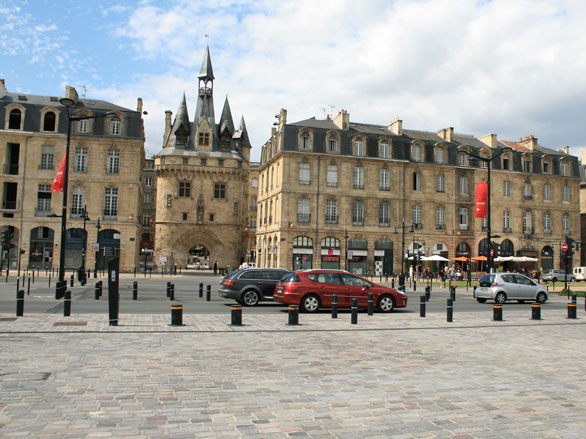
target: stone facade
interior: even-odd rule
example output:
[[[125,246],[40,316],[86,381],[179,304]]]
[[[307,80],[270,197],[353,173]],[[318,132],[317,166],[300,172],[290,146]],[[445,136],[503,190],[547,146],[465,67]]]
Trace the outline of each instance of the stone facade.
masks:
[[[185,267],[188,263],[191,249],[200,246],[207,250],[211,267],[216,262],[219,267],[236,267],[242,263],[246,253],[248,232],[246,228],[249,210],[249,164],[251,147],[243,117],[237,130],[234,124],[228,100],[226,97],[219,123],[215,121],[213,98],[213,72],[208,47],[199,76],[198,98],[194,120],[189,120],[186,100],[184,95],[172,124],[172,112],[166,111],[166,125],[163,149],[155,156],[155,167],[157,178],[157,212],[155,240],[155,264],[164,267],[180,266]]]
[[[66,87],[66,97],[73,99],[75,103],[70,110],[72,116],[101,116],[96,118],[72,122],[70,147],[67,222],[68,230],[65,265],[67,269],[81,266],[84,249],[87,255],[85,264],[88,269],[102,268],[111,255],[119,254],[121,270],[129,271],[135,269],[139,252],[140,182],[145,157],[142,113],[142,99],[138,99],[137,110],[131,110],[103,101],[79,98],[74,88]],[[61,232],[62,192],[51,192],[50,188],[66,148],[68,123],[67,108],[60,103],[58,97],[9,93],[3,80],[0,84],[0,160],[3,166],[0,178],[3,189],[0,228],[11,231],[10,262],[11,267],[50,269],[59,266]],[[97,253],[93,249],[96,242],[100,249]],[[4,268],[7,254],[3,251]],[[87,236],[84,241],[84,222]],[[83,208],[87,214],[84,221]]]
[[[259,199],[257,240],[259,265],[294,269],[314,267],[343,268],[359,273],[395,273],[406,270],[411,261],[402,261],[401,255],[413,256],[419,248],[419,256],[439,255],[449,258],[490,258],[490,248],[500,247],[500,256],[525,256],[538,258],[538,262],[524,265],[531,270],[560,267],[560,246],[567,235],[577,240],[580,235],[579,199],[579,169],[577,159],[567,154],[567,146],[556,151],[538,145],[536,137],[529,136],[517,142],[502,142],[493,134],[478,138],[454,133],[453,128],[430,132],[403,129],[401,120],[396,119],[387,126],[352,123],[344,110],[333,120],[308,119],[288,125],[286,110],[280,110],[278,126],[263,147],[259,176]],[[488,179],[488,161],[480,158],[490,159],[491,177],[491,228],[492,245],[488,245],[488,224],[486,218],[475,218],[475,185]],[[472,269],[485,270],[487,263],[480,261],[473,264]],[[502,268],[513,268],[509,262]]]

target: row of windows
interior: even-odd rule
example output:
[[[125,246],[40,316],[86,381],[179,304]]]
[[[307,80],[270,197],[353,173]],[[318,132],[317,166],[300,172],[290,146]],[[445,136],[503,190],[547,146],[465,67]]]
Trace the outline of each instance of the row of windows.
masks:
[[[80,187],[73,187],[71,192],[70,207],[69,211],[72,217],[77,217],[82,216],[86,205],[86,199],[84,190]],[[50,184],[39,184],[37,194],[37,213],[42,214],[51,213],[51,200],[52,196]],[[116,217],[118,212],[118,188],[105,188],[104,195],[104,204],[103,215],[107,217]]]
[[[24,125],[24,116],[20,109],[12,109],[9,114],[8,120],[7,129],[22,130]],[[53,111],[46,111],[43,116],[41,125],[44,132],[57,132],[57,113]],[[110,135],[122,135],[122,121],[119,116],[108,117],[108,131]],[[90,120],[86,119],[74,122],[74,132],[81,134],[88,134],[90,131]]]
[[[411,146],[411,159],[415,162],[424,162],[424,150],[422,145],[416,143]],[[353,145],[352,154],[356,157],[365,157],[364,138],[361,137],[353,140]],[[312,150],[312,137],[308,131],[301,133],[300,140],[299,149],[304,150]],[[438,164],[446,164],[447,150],[442,146],[436,146],[434,151],[435,156],[433,161]],[[339,153],[338,146],[339,140],[337,136],[333,135],[328,135],[327,140],[326,151],[330,153]],[[378,158],[389,159],[391,156],[391,148],[388,142],[382,141],[379,145]],[[536,169],[535,172],[552,173],[552,163],[550,158],[544,157],[541,162],[541,169]],[[504,153],[501,159],[501,169],[506,170],[512,170],[512,154]],[[469,155],[463,151],[459,151],[457,158],[457,162],[459,166],[469,166]],[[533,163],[531,158],[524,158],[522,166],[524,172],[532,172]],[[561,175],[569,176],[569,162],[562,159],[560,169]],[[481,168],[488,168],[488,161],[492,155],[485,151],[479,156],[487,160],[481,160]]]
[[[191,197],[191,182],[179,182],[178,187],[178,197],[187,198]],[[226,185],[222,183],[214,184],[213,197],[216,199],[226,199]]]
[[[74,152],[73,161],[73,172],[87,172],[88,164],[88,149],[84,147],[76,147]],[[41,155],[39,168],[42,170],[53,170],[55,165],[54,154],[54,147],[50,146],[43,146],[41,149]],[[120,151],[116,150],[109,150],[107,154],[106,167],[106,172],[110,174],[118,174],[120,170]]]

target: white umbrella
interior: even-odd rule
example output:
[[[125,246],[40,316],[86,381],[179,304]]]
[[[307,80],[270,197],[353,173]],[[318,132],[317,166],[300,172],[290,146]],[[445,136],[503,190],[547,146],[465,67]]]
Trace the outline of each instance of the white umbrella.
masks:
[[[426,256],[422,257],[423,262],[424,261],[438,261],[449,262],[449,259],[446,258],[439,255],[431,255],[433,256],[425,257]]]
[[[510,256],[506,257],[498,257],[494,258],[494,261],[498,262],[502,262],[513,261],[514,259],[514,257],[513,256]]]
[[[536,258],[524,256],[520,256],[522,257],[515,257],[514,256],[513,261],[518,262],[536,262],[539,260]]]

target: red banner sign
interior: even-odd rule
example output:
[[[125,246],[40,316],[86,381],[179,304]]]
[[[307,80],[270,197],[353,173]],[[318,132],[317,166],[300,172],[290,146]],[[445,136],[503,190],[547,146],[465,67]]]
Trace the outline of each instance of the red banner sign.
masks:
[[[487,214],[488,183],[486,182],[480,182],[476,184],[476,194],[475,217],[477,218],[485,218]]]
[[[56,175],[52,183],[51,187],[51,191],[54,191],[63,192],[64,186],[64,178],[66,161],[66,157],[65,153],[64,153],[59,167]]]

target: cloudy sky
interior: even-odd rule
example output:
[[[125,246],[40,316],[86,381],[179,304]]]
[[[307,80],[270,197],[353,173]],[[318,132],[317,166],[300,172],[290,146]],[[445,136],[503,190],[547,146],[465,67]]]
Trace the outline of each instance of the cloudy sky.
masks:
[[[148,114],[145,118],[148,155],[157,153],[161,148],[165,109],[175,112],[184,90],[186,94],[191,117],[195,112],[198,73],[207,43],[210,47],[215,77],[214,92],[217,116],[221,112],[224,96],[228,95],[236,123],[244,114],[253,147],[252,158],[257,161],[279,108],[287,108],[289,122],[347,110],[352,121],[385,124],[400,116],[405,128],[432,132],[452,125],[456,132],[477,135],[496,133],[501,140],[515,140],[533,133],[543,146],[554,148],[569,144],[571,153],[578,156],[585,147],[584,120],[586,113],[586,3],[582,0],[298,0],[294,1],[194,0],[158,1],[1,0],[0,7],[0,71],[9,91],[46,95],[63,95],[65,85],[72,85],[89,98],[102,99],[135,109],[137,97],[142,97]]]

